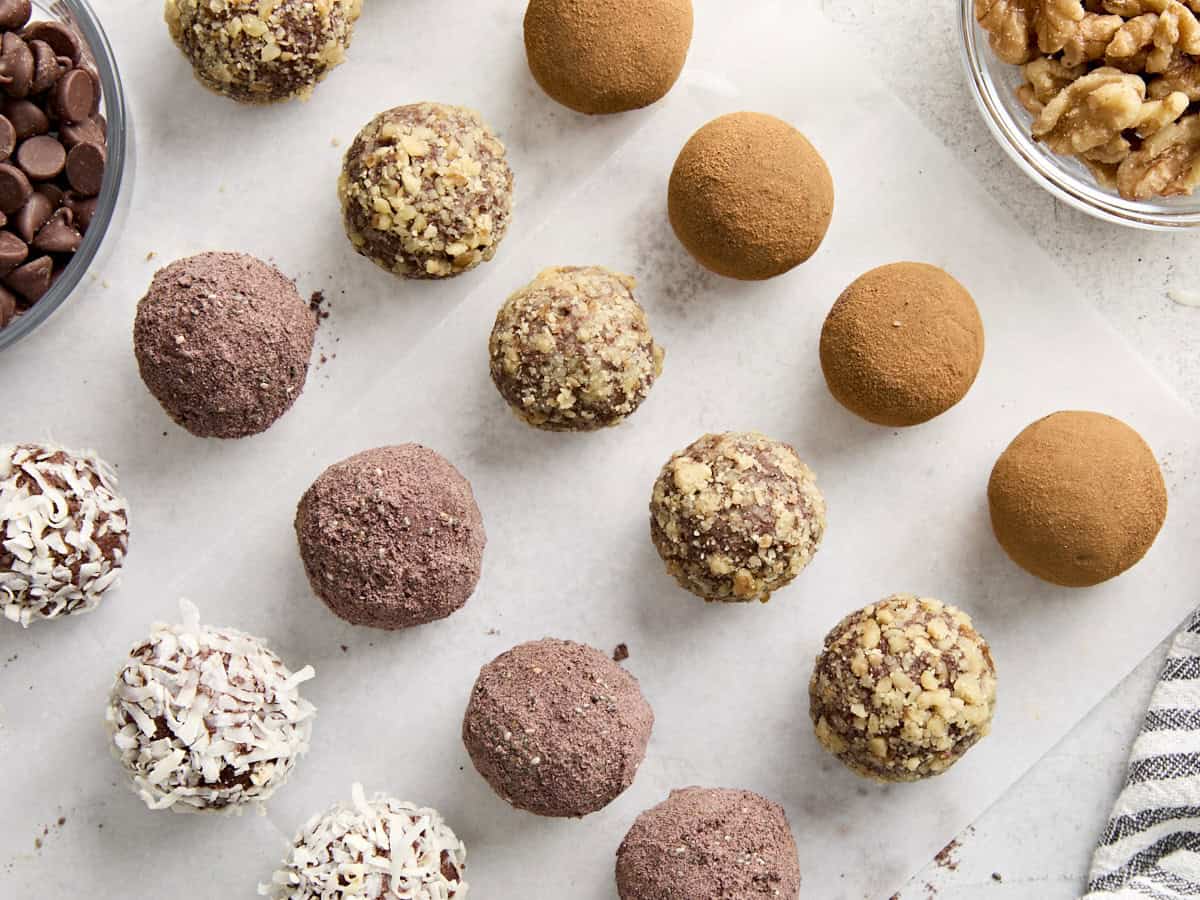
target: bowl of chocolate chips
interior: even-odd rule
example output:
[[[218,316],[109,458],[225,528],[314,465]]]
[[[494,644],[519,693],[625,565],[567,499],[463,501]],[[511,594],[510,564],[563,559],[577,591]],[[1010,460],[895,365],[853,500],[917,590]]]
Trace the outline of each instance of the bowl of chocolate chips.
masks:
[[[98,19],[85,0],[0,0],[0,351],[36,329],[72,294],[98,251],[117,207],[127,150],[125,101],[113,53]]]

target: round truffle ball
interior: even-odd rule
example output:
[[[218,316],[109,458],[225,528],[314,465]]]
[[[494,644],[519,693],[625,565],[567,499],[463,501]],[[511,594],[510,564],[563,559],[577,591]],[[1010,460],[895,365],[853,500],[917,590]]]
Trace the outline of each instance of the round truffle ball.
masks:
[[[838,403],[870,422],[887,426],[909,426],[923,423],[950,409],[964,397],[976,379],[984,354],[984,329],[973,298],[960,283],[942,269],[925,263],[901,262],[876,268],[859,277],[841,294],[826,318],[820,340],[820,359],[828,387]]]
[[[33,621],[89,612],[97,607],[106,591],[117,583],[128,549],[128,509],[111,466],[91,451],[73,452],[53,444],[0,444],[0,593],[4,617],[27,628]]]
[[[639,407],[662,369],[664,352],[651,335],[646,315],[633,293],[636,279],[598,267],[544,269],[533,282],[510,296],[499,310],[489,343],[491,376],[495,385],[514,411],[530,425],[549,431],[589,431],[618,424]]]
[[[813,473],[790,445],[753,433],[707,434],[673,456],[662,469],[653,489],[650,505],[652,540],[670,573],[681,586],[707,601],[769,601],[772,592],[786,586],[809,564],[824,535],[826,507]]]
[[[356,251],[390,272],[406,278],[432,279],[456,276],[492,259],[508,228],[512,210],[513,175],[505,158],[506,149],[476,111],[431,102],[397,107],[379,114],[361,130],[346,154],[338,187],[346,232]]]
[[[609,114],[644,108],[665,96],[677,81],[689,50],[693,28],[692,0],[535,0],[530,0],[524,19],[524,35],[528,63],[535,80],[550,97],[565,106],[584,114]]]
[[[821,155],[797,129],[776,117],[752,112],[740,112],[718,117],[695,133],[680,152],[669,181],[668,208],[670,222],[680,242],[702,266],[720,275],[741,280],[765,280],[784,273],[809,259],[817,251],[830,225],[834,203],[834,189],[831,175]]]
[[[616,866],[616,881],[620,900],[684,900],[688,898],[734,898],[769,897],[781,900],[797,900],[801,878],[796,844],[783,808],[762,796],[745,790],[690,787],[672,791],[667,800],[640,814],[618,848]]]
[[[260,0],[166,0],[165,16],[171,36],[190,63],[199,82],[215,92],[244,103],[266,104],[298,97],[307,98],[315,85],[344,60],[361,7],[361,0],[273,0],[265,3]]]
[[[137,308],[134,329],[134,349],[142,380],[173,421],[198,437],[239,438],[265,431],[291,407],[304,387],[316,333],[316,318],[291,281],[276,268],[246,253],[210,252],[178,260],[159,270]]]
[[[855,773],[882,782],[915,781],[943,773],[990,731],[996,696],[996,671],[988,646],[965,613],[938,600],[897,593],[847,616],[826,637],[810,683],[810,713],[819,742]]]
[[[294,523],[301,556],[311,587],[335,615],[353,624],[392,630],[419,625],[444,618],[464,606],[480,579],[487,534],[469,482],[441,454],[415,443],[366,450],[327,468],[300,499]]]
[[[635,678],[600,651],[582,644],[548,638],[515,646],[483,667],[473,687],[462,727],[463,741],[477,770],[498,795],[517,808],[550,817],[581,817],[603,808],[630,786],[645,754],[655,717]]]
[[[466,848],[435,809],[419,807],[378,792],[368,800],[361,785],[353,784],[351,803],[338,803],[308,821],[295,836],[290,851],[268,885],[260,886],[259,894],[279,900],[313,900],[349,897],[371,900],[402,897],[414,900],[451,900],[469,895],[465,879]]]
[[[1139,562],[1149,550],[1166,519],[1168,499],[1164,480],[1152,450],[1136,431],[1121,421],[1096,412],[1070,411],[1055,413],[1028,426],[1013,441],[996,462],[987,487],[992,527],[999,543],[1014,562],[1037,577],[1054,584],[1071,587],[1089,587],[1118,576]]]
[[[299,685],[313,677],[311,666],[292,673],[262,640],[235,630],[201,625],[196,607],[183,600],[181,625],[154,624],[149,637],[133,646],[115,680],[106,713],[112,749],[147,807],[185,812],[239,812],[249,804],[261,805],[286,781],[300,756],[307,752],[315,708],[300,696]]]

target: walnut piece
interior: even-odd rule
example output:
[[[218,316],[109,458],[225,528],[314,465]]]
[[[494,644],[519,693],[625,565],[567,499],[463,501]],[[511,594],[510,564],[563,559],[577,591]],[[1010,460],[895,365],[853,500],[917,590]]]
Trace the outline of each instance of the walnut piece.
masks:
[[[1148,138],[1139,149],[1126,157],[1117,172],[1117,187],[1123,197],[1135,200],[1145,200],[1153,197],[1191,194],[1200,181],[1200,114],[1192,114],[1162,128]]]
[[[1033,58],[1035,41],[1034,19],[1040,5],[1039,0],[976,0],[975,13],[978,24],[989,33],[989,44],[1000,59],[1012,64],[1022,64]]]
[[[1154,99],[1162,99],[1173,92],[1183,92],[1191,102],[1200,101],[1200,60],[1178,54],[1158,78],[1153,79],[1148,86],[1148,95]]]
[[[1081,0],[1040,0],[1035,14],[1034,25],[1037,38],[1038,49],[1045,54],[1055,53],[1063,49],[1078,30],[1079,24],[1086,16]]]
[[[1141,78],[1109,67],[1103,67],[1077,79],[1047,103],[1032,125],[1032,135],[1057,153],[1082,154],[1113,143],[1124,131],[1137,128],[1151,118],[1162,114],[1159,104],[1145,102],[1146,87]]]
[[[1074,30],[1063,46],[1062,63],[1071,67],[1104,58],[1111,41],[1126,21],[1119,16],[1111,15],[1101,15],[1089,12],[1076,24]]]

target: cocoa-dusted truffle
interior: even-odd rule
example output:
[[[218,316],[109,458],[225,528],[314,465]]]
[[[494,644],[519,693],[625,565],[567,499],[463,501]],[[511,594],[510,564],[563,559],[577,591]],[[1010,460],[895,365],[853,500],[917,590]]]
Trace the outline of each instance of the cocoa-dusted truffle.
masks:
[[[672,791],[667,800],[641,813],[618,848],[616,864],[616,882],[620,900],[698,900],[702,898],[736,898],[769,897],[778,900],[797,900],[801,878],[796,844],[783,808],[760,795],[744,790],[689,787]]]
[[[858,775],[884,782],[914,781],[943,773],[989,732],[996,696],[996,671],[988,646],[965,613],[938,600],[897,593],[848,616],[827,634],[810,682],[810,713],[819,742]]]
[[[1071,411],[1056,413],[1031,424],[1016,437],[995,463],[987,489],[993,531],[1004,550],[1018,565],[1043,580],[1067,587],[1093,586],[1125,572],[1143,558],[1155,540],[1166,518],[1168,501],[1165,483],[1152,450],[1135,430],[1115,418],[1095,412]]]
[[[902,262],[876,268],[859,277],[842,293],[826,318],[820,340],[820,360],[830,392],[843,406],[872,423],[889,426],[909,426],[926,422],[960,402],[976,379],[984,354],[984,330],[976,305],[964,287],[944,270],[924,263]]]
[[[707,434],[675,455],[664,466],[654,486],[650,504],[652,540],[672,576],[686,589],[708,601],[768,601],[772,592],[789,584],[811,560],[818,547],[825,529],[825,503],[812,471],[802,462],[793,447],[756,433]]]
[[[512,211],[513,176],[505,157],[506,149],[474,110],[431,102],[397,107],[379,114],[361,130],[346,154],[338,187],[346,232],[356,251],[390,272],[409,279],[454,277],[492,258],[506,232]]]
[[[166,0],[165,17],[171,36],[192,66],[197,80],[211,90],[244,103],[265,104],[297,97],[307,98],[313,87],[344,59],[361,6],[360,0],[215,0]]]
[[[239,438],[265,431],[292,406],[304,386],[316,332],[316,319],[296,288],[278,269],[250,255],[227,252],[209,252],[178,260],[158,271],[137,308],[134,330],[134,349],[143,382],[175,422],[198,437]]]
[[[630,785],[645,755],[654,719],[636,679],[600,651],[582,644],[549,638],[516,646],[483,667],[473,687],[463,723],[462,738],[475,767],[497,793],[515,807],[543,816],[581,817],[605,807]]]
[[[326,468],[300,500],[294,522],[301,556],[311,587],[335,615],[353,624],[396,630],[426,623],[449,616],[465,604],[480,579],[486,532],[469,483],[450,462],[434,451],[413,443],[367,450]]]
[[[260,807],[286,781],[300,756],[307,752],[315,708],[300,696],[298,686],[314,676],[311,666],[292,673],[262,640],[235,630],[201,625],[196,606],[182,600],[182,625],[155,624],[148,638],[135,644],[117,675],[106,712],[111,747],[148,809],[172,809],[179,812],[239,812],[250,803]]]
[[[718,117],[693,135],[679,155],[669,181],[668,214],[677,238],[699,263],[717,274],[743,280],[763,280],[785,273],[815,254],[830,224],[834,202],[833,180],[821,155],[797,129],[777,118],[762,113],[740,112]]]
[[[281,868],[276,871],[270,884],[260,885],[258,894],[280,900],[330,900],[353,897],[362,900],[452,900],[468,896],[468,885],[465,880],[466,848],[435,809],[425,808],[378,793],[368,800],[360,784],[353,784],[350,803],[336,803],[323,814],[314,815],[299,831]]]
[[[530,0],[524,19],[524,35],[528,63],[535,80],[551,98],[572,109],[587,114],[610,114],[642,108],[662,98],[673,87],[684,65],[692,37],[694,11],[690,0]]]
[[[34,621],[94,611],[105,593],[117,583],[128,548],[128,509],[111,466],[91,451],[73,452],[56,445],[31,443],[0,445],[0,604],[5,618],[27,627]]]
[[[519,416],[535,427],[553,431],[588,431],[618,424],[639,407],[662,369],[664,350],[654,342],[645,313],[633,293],[635,279],[600,267],[566,267],[543,270],[533,282],[510,296],[499,311],[489,342],[491,376],[501,394]]]

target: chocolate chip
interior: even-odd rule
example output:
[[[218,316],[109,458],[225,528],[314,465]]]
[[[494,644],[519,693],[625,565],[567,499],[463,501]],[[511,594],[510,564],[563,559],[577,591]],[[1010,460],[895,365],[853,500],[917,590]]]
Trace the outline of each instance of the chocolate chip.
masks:
[[[76,225],[85,233],[90,224],[97,205],[97,197],[82,197],[73,192],[68,192],[64,195],[62,203],[64,207],[70,210],[73,214]]]
[[[6,275],[24,262],[28,255],[28,247],[19,237],[7,231],[0,231],[0,276]]]
[[[31,243],[38,232],[50,219],[56,207],[43,193],[33,192],[18,212],[13,217],[12,229],[27,243]]]
[[[102,117],[90,117],[78,122],[60,124],[58,132],[59,138],[68,149],[77,144],[87,142],[104,143],[106,135]]]
[[[73,226],[73,215],[69,209],[59,209],[41,229],[32,243],[34,249],[49,253],[74,253],[80,245],[82,238],[81,233]]]
[[[19,169],[4,162],[0,167],[0,210],[8,214],[14,213],[22,207],[32,192],[32,186],[23,172]]]
[[[12,152],[16,145],[17,140],[15,128],[7,118],[0,116],[0,160],[6,160],[11,156]]]
[[[17,150],[16,162],[32,181],[49,181],[60,175],[65,167],[67,152],[61,143],[53,137],[44,135],[31,138],[21,143]]]
[[[33,102],[26,100],[7,100],[2,107],[3,114],[15,128],[17,140],[22,140],[35,135],[44,134],[49,131],[49,120],[45,112]]]
[[[5,32],[0,43],[0,84],[9,97],[22,98],[28,95],[33,81],[35,64],[32,52],[23,39],[13,32]]]
[[[15,296],[10,292],[0,286],[0,328],[2,328],[10,323],[15,316],[17,311],[17,305]]]
[[[53,260],[48,256],[43,256],[24,264],[12,271],[4,280],[4,284],[32,304],[43,296],[50,286],[53,274]]]
[[[39,21],[31,24],[23,30],[21,34],[27,41],[40,40],[50,45],[58,56],[68,58],[72,64],[78,65],[82,51],[82,45],[80,39],[74,30],[59,22],[47,21]]]
[[[106,160],[105,145],[93,142],[86,142],[74,146],[67,155],[66,166],[67,179],[75,192],[86,197],[98,194],[102,186]]]
[[[90,75],[81,69],[72,69],[60,78],[55,86],[54,97],[54,108],[59,118],[68,123],[81,122],[89,118],[92,113],[96,87]]]
[[[94,84],[93,98],[89,114],[95,116],[99,114],[102,91],[102,83],[98,71],[89,64],[83,63],[79,68],[90,76]]]
[[[43,183],[34,187],[35,192],[43,195],[52,203],[52,208],[56,209],[64,204],[65,190],[57,184],[51,183]]]
[[[40,40],[32,40],[28,42],[34,58],[35,63],[33,80],[30,91],[35,94],[39,94],[47,90],[57,82],[63,74],[64,68],[60,63],[60,58],[49,44]]]
[[[7,30],[18,30],[24,26],[32,14],[32,7],[31,0],[0,0],[0,29]]]

